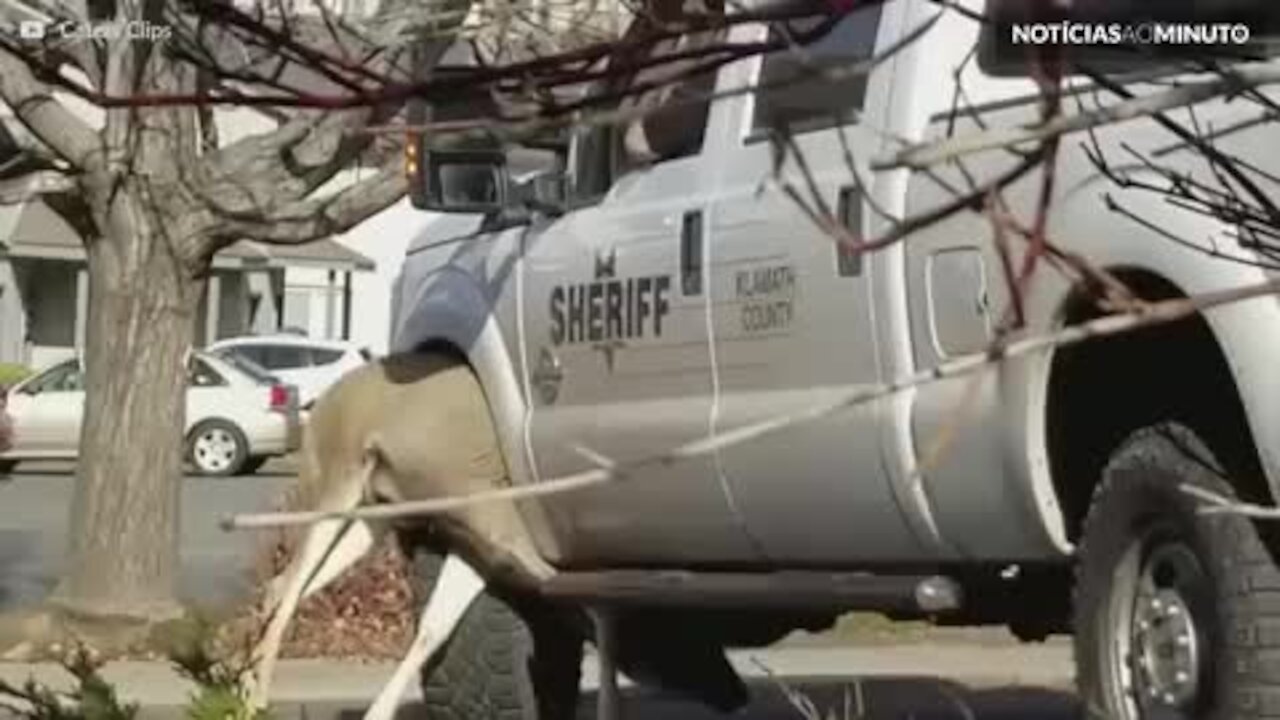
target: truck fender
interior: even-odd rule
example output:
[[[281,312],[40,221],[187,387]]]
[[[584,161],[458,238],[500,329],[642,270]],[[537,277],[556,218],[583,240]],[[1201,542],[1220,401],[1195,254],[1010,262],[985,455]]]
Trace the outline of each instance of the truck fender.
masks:
[[[1084,183],[1064,200],[1057,217],[1072,218],[1071,227],[1059,227],[1050,233],[1072,238],[1072,249],[1097,266],[1119,271],[1139,271],[1159,277],[1188,296],[1264,283],[1272,277],[1256,264],[1211,258],[1207,254],[1178,244],[1129,222],[1121,235],[1114,226],[1114,216],[1094,211],[1097,199],[1087,196],[1098,191],[1096,182]],[[1274,372],[1274,359],[1280,351],[1280,335],[1259,328],[1280,328],[1280,298],[1262,297],[1214,309],[1203,316],[1233,379],[1273,498],[1280,497],[1280,445],[1256,440],[1280,436],[1280,404],[1273,401],[1280,392],[1280,375]],[[1232,247],[1230,227],[1207,216],[1178,211],[1152,194],[1111,188],[1107,191],[1132,212],[1160,219],[1166,231],[1187,238],[1213,238],[1224,247]],[[1048,409],[1046,387],[1055,352],[1039,355],[1028,364],[1033,378],[1025,406],[1032,429],[1030,440],[1032,485],[1042,501],[1052,484],[1047,476],[1049,466],[1043,424]],[[1059,327],[1074,289],[1064,282],[1043,283],[1032,296],[1033,313]],[[1054,510],[1060,510],[1059,503],[1049,503]],[[1062,525],[1055,522],[1057,532],[1062,532]],[[1246,261],[1244,249],[1237,252]],[[1073,212],[1071,205],[1083,206]]]
[[[517,361],[511,357],[494,314],[491,301],[473,277],[459,269],[447,266],[434,272],[423,282],[394,332],[391,347],[393,354],[416,353],[428,348],[448,347],[456,350],[466,361],[478,380],[492,417],[496,436],[506,461],[510,484],[521,485],[537,482],[536,474],[526,439],[526,423],[529,410],[519,379]],[[518,505],[529,533],[543,557],[554,563],[562,556],[559,542],[548,513],[534,500]]]

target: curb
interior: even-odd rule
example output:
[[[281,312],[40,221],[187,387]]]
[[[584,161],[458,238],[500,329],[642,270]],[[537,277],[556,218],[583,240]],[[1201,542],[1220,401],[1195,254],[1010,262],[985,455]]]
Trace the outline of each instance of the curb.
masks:
[[[387,663],[362,663],[314,659],[283,660],[278,664],[274,688],[273,715],[280,720],[303,718],[307,720],[357,720],[392,673],[394,665]],[[103,677],[115,686],[122,700],[140,704],[139,720],[185,720],[186,704],[195,686],[163,662],[125,661],[106,664],[102,672]],[[72,677],[63,669],[54,663],[0,663],[0,680],[20,686],[31,678],[55,690],[66,690],[72,688]],[[415,686],[406,697],[406,709],[410,709],[420,696]],[[13,717],[13,712],[0,709],[0,716]]]

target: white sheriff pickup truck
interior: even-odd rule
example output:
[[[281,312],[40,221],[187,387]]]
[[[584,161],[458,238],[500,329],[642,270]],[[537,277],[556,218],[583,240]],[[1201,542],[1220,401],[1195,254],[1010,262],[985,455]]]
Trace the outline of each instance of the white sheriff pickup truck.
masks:
[[[692,692],[724,710],[742,703],[743,689],[722,656],[724,647],[772,642],[797,628],[820,629],[851,608],[964,625],[1002,624],[1027,641],[1073,632],[1082,702],[1098,718],[1280,718],[1280,578],[1271,528],[1234,515],[1204,515],[1182,484],[1272,506],[1280,489],[1280,298],[1262,296],[1171,324],[1002,362],[974,387],[969,376],[924,385],[694,460],[637,472],[612,486],[520,504],[538,555],[558,571],[542,595],[571,605],[620,607],[622,659],[635,677]],[[978,52],[980,24],[947,2],[888,0],[849,13],[801,59],[786,51],[734,61],[685,88],[716,99],[685,104],[663,123],[578,128],[560,173],[517,184],[499,152],[413,149],[415,202],[422,208],[472,214],[474,231],[426,234],[412,243],[394,292],[393,353],[446,353],[469,365],[484,392],[513,485],[530,485],[594,467],[582,447],[616,460],[637,459],[863,388],[873,388],[988,347],[1009,298],[988,216],[967,209],[871,254],[843,254],[774,181],[772,129],[787,127],[823,198],[856,235],[882,237],[892,223],[943,207],[966,184],[954,164],[923,172],[869,170],[869,164],[902,144],[1036,121],[1042,97],[1035,83]],[[1232,227],[1109,180],[1086,154],[1092,142],[1116,159],[1142,153],[1208,173],[1193,147],[1145,117],[1063,139],[1048,235],[1153,302],[1266,282],[1275,273],[1235,241]],[[578,680],[523,659],[538,646],[539,624],[519,609],[504,621],[466,625],[426,683],[428,701],[444,718],[561,718]],[[1023,297],[1029,335],[1100,317],[1090,291],[1046,267]],[[1218,99],[1196,106],[1196,123],[1232,130],[1214,142],[1261,163],[1275,157],[1275,124],[1241,123],[1258,105]],[[927,25],[923,35],[861,77],[816,78],[801,69],[869,59]],[[1041,184],[1035,171],[1004,190],[1011,213],[1031,218]],[[981,182],[1013,167],[1023,156],[997,149],[964,160]],[[1066,106],[1118,103],[1117,95],[1072,77]],[[776,29],[748,22],[723,31],[728,42],[763,41]],[[1135,93],[1158,91],[1157,68],[1128,86]],[[793,156],[780,172],[807,192]],[[954,432],[944,453],[923,461],[943,432]],[[541,189],[536,211],[519,199],[530,185]],[[507,596],[472,613],[522,606]],[[1160,224],[1135,222],[1110,209],[1116,205]],[[1171,241],[1169,235],[1204,240],[1204,248]],[[545,199],[562,178],[563,198]],[[850,160],[867,182],[854,183]]]

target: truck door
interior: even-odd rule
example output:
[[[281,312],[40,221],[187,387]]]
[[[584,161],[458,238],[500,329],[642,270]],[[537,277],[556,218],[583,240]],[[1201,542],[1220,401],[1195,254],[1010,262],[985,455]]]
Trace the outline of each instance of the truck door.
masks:
[[[720,432],[822,403],[838,394],[880,383],[867,257],[841,255],[830,235],[819,229],[789,192],[793,192],[813,210],[824,204],[858,232],[868,211],[849,165],[857,166],[868,184],[874,180],[864,167],[881,147],[883,135],[872,128],[889,94],[891,64],[880,65],[872,74],[831,78],[813,75],[814,66],[841,72],[872,56],[878,35],[884,35],[881,3],[848,14],[831,32],[799,51],[781,50],[756,60],[742,72],[741,82],[757,81],[760,89],[739,99],[736,147],[724,156],[711,213],[711,292],[720,401],[715,427]],[[916,558],[922,551],[900,507],[900,497],[882,462],[879,428],[880,404],[871,404],[721,451],[721,463],[738,510],[770,561],[836,563],[865,559]],[[775,153],[782,147],[789,156],[779,175],[774,174]],[[795,20],[790,31],[800,34],[813,23]],[[756,42],[779,29],[753,28]],[[783,132],[791,138],[792,148],[779,141]]]
[[[588,453],[624,462],[652,455],[709,435],[714,394],[708,315],[708,279],[705,261],[706,199],[712,170],[704,144],[708,111],[705,103],[682,117],[665,117],[664,134],[642,124],[590,127],[577,139],[573,155],[573,195],[581,205],[544,230],[530,233],[525,252],[523,294],[524,347],[531,405],[529,442],[541,481],[595,467]],[[639,472],[618,484],[548,501],[567,534],[569,563],[694,564],[748,559],[754,556],[715,471],[714,457]]]

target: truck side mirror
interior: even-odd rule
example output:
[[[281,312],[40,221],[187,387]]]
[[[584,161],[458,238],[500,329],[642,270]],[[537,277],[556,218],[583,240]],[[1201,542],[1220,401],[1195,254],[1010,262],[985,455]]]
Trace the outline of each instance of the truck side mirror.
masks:
[[[559,215],[564,212],[568,201],[567,180],[563,171],[557,170],[542,171],[515,185],[514,194],[518,196],[519,203],[533,210],[552,215]]]
[[[457,150],[425,149],[418,140],[416,158],[409,156],[406,169],[409,175],[412,205],[421,209],[450,213],[486,214],[503,210],[506,206],[509,190],[509,181],[504,152],[488,150]]]

